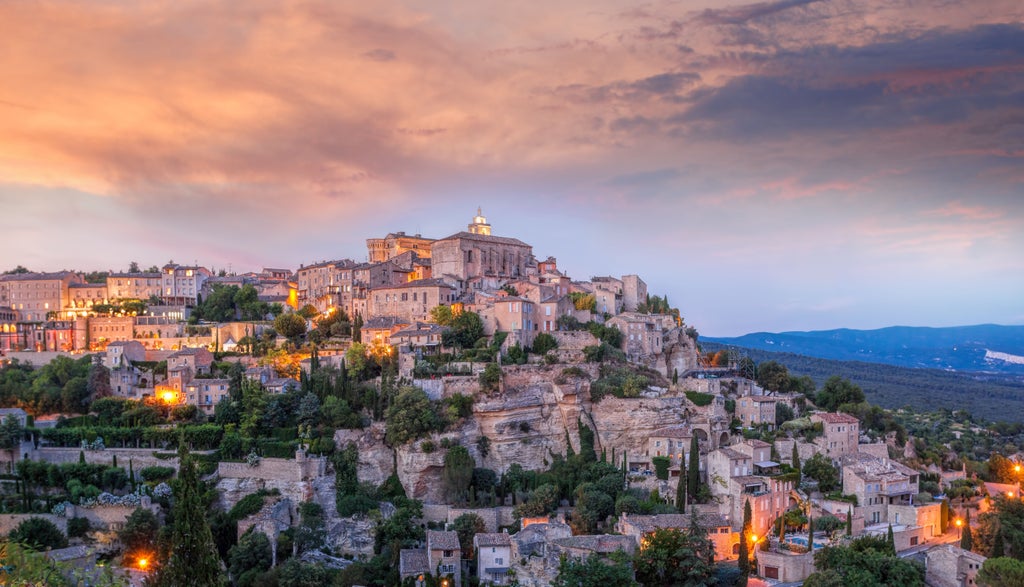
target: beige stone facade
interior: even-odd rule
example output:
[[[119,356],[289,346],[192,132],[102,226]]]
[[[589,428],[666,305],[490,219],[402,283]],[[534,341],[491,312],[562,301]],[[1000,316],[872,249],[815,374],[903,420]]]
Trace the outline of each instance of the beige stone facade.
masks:
[[[502,281],[512,280],[527,276],[536,272],[536,261],[533,256],[531,246],[517,239],[465,232],[460,232],[432,243],[431,248],[432,272],[434,277],[458,281],[461,289],[496,289]]]
[[[197,266],[185,266],[169,263],[161,269],[161,298],[166,304],[175,305],[194,306],[204,283],[212,274],[208,268]]]
[[[356,263],[347,259],[343,259],[302,266],[297,270],[297,304],[300,308],[306,305],[311,305],[322,313],[333,307],[340,307],[350,311],[353,296],[354,276],[354,270]]]
[[[0,306],[8,307],[19,313],[19,320],[29,322],[42,322],[47,320],[48,314],[59,312],[69,304],[69,285],[85,283],[79,274],[66,272],[12,274],[0,276]]]
[[[842,413],[834,413],[820,412],[811,414],[810,419],[813,423],[821,423],[823,427],[823,435],[814,441],[821,447],[825,455],[833,459],[838,459],[846,455],[852,455],[858,453],[859,433],[859,420],[853,416]]]
[[[456,301],[456,289],[438,279],[410,281],[399,285],[378,287],[369,292],[367,309],[369,317],[382,316],[396,316],[408,324],[418,321],[423,322],[430,320],[430,310],[439,305],[450,305]]]
[[[856,495],[867,525],[886,523],[895,523],[890,511],[891,506],[912,505],[914,496],[919,492],[919,473],[902,464],[887,458],[882,459],[862,453],[853,454],[841,458],[842,469],[843,493]]]
[[[774,430],[776,425],[776,408],[778,400],[771,396],[746,396],[736,399],[736,416],[745,427],[752,428],[764,426],[769,430]]]
[[[422,258],[431,258],[431,245],[435,239],[425,238],[418,234],[414,235],[408,235],[404,232],[395,232],[381,238],[371,238],[366,240],[369,263],[381,263],[408,252],[413,252]]]
[[[185,402],[190,405],[195,405],[206,415],[212,415],[216,405],[229,394],[230,379],[194,379],[185,384]]]
[[[972,587],[977,584],[976,577],[987,557],[960,548],[951,544],[936,545],[924,552],[926,567],[925,584],[934,587]]]
[[[106,280],[107,295],[111,300],[128,299],[138,299],[146,302],[151,296],[162,297],[162,281],[163,277],[161,273],[141,272],[143,273],[117,273],[109,275]]]

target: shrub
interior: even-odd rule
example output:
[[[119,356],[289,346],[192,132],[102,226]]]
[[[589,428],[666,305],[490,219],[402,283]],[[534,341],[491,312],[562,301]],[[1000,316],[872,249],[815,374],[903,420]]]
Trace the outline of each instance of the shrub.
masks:
[[[67,539],[57,526],[48,520],[43,518],[32,517],[24,520],[9,534],[9,541],[21,543],[35,550],[63,548],[67,546]]]
[[[90,523],[88,519],[80,517],[75,517],[68,520],[67,527],[68,537],[84,537],[90,529]]]
[[[715,397],[710,394],[693,391],[686,391],[685,394],[687,399],[699,407],[704,407],[710,405]]]
[[[549,352],[558,348],[557,340],[551,335],[545,332],[542,332],[535,337],[532,348],[532,352],[539,355],[544,355]]]
[[[651,459],[655,467],[656,477],[660,480],[668,480],[670,460],[667,456],[656,456]]]
[[[421,451],[427,454],[430,454],[436,451],[436,446],[433,441],[428,439],[421,442],[420,447]]]
[[[149,466],[141,469],[139,472],[140,477],[145,481],[150,482],[159,482],[169,480],[176,472],[174,467],[156,466]]]
[[[264,504],[264,494],[260,492],[247,495],[240,500],[229,512],[229,517],[236,521],[257,513],[261,510]]]
[[[502,375],[501,367],[495,363],[489,363],[479,377],[479,381],[482,391],[497,391],[499,387]]]

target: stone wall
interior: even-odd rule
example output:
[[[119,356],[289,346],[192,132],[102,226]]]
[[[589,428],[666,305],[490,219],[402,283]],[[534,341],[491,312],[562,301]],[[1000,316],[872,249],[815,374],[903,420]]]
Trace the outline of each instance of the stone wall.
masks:
[[[326,458],[307,457],[297,460],[274,458],[262,458],[255,467],[245,463],[223,462],[219,463],[217,473],[221,478],[236,479],[258,479],[266,481],[298,482],[305,481],[325,475],[326,469]]]
[[[118,466],[128,470],[130,461],[136,474],[144,467],[153,466],[177,467],[178,463],[177,457],[162,459],[154,456],[154,449],[139,449],[109,448],[97,451],[89,450],[83,451],[79,448],[57,448],[50,447],[33,450],[30,454],[31,459],[55,464],[72,463],[78,463],[80,452],[84,453],[86,463],[112,465],[114,456],[117,456]]]
[[[486,532],[491,533],[499,532],[502,526],[509,526],[513,524],[515,519],[513,515],[513,507],[506,506],[491,508],[449,508],[447,514],[446,523],[451,524],[455,519],[464,514],[476,514],[482,518],[486,528]]]
[[[110,530],[118,530],[122,528],[127,519],[138,508],[134,506],[99,505],[89,508],[71,505],[66,509],[66,518],[79,517],[87,519],[93,528],[101,527]],[[159,506],[152,504],[149,497],[143,497],[141,508],[150,510],[155,514],[159,512]]]
[[[589,331],[555,331],[547,333],[555,338],[558,343],[558,349],[566,351],[582,351],[585,347],[599,344],[599,342]]]
[[[65,535],[67,531],[67,518],[50,514],[0,514],[0,535],[6,536],[23,521],[30,518],[42,518],[53,522]]]

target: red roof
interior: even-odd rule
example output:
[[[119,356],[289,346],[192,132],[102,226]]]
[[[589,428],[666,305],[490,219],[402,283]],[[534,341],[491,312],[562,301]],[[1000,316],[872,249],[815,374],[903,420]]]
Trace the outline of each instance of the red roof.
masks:
[[[824,422],[832,424],[845,423],[859,423],[859,421],[856,417],[842,413],[831,413],[823,412],[814,414]]]

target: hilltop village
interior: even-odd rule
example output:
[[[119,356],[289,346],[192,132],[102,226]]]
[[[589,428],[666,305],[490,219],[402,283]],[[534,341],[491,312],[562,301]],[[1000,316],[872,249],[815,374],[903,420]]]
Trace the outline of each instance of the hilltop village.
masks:
[[[495,235],[480,210],[464,230],[438,240],[399,232],[367,240],[366,262],[341,259],[237,275],[192,264],[100,273],[33,273],[21,268],[0,277],[0,412],[1,532],[27,545],[48,546],[47,555],[67,578],[81,572],[117,584],[159,576],[161,564],[170,569],[181,523],[182,459],[197,467],[218,568],[235,585],[442,585],[739,584],[754,576],[770,583],[840,581],[853,566],[820,551],[876,556],[890,579],[905,577],[907,584],[973,585],[986,559],[968,538],[1019,505],[1020,454],[993,455],[986,484],[954,455],[925,463],[905,431],[851,383],[834,377],[820,387],[774,363],[756,364],[726,351],[702,353],[697,330],[636,274],[574,279],[552,256],[540,260],[523,240]],[[983,547],[997,558],[1021,546],[998,533]]]

